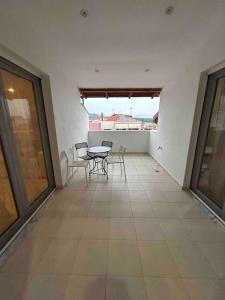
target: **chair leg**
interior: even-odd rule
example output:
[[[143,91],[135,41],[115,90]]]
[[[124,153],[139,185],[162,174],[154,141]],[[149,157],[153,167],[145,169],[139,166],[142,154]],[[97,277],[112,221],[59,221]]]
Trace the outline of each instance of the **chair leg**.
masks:
[[[88,188],[88,184],[87,171],[87,167],[85,167],[85,171],[86,183],[86,184]]]
[[[124,171],[125,181],[127,181],[126,173],[125,164],[124,162],[123,165]]]

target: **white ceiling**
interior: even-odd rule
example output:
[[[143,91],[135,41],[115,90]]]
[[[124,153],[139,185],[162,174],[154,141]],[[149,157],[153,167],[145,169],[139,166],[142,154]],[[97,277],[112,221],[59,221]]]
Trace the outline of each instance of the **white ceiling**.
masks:
[[[55,72],[60,72],[64,75],[73,78],[75,85],[85,87],[162,87],[177,68],[185,62],[187,58],[200,49],[209,36],[214,33],[219,26],[224,23],[225,0],[95,0],[9,0],[0,2],[0,38],[2,43],[44,71],[54,76]],[[175,9],[174,13],[169,16],[165,14],[165,9],[170,5],[174,5]],[[79,15],[82,8],[88,9],[89,14],[85,20]],[[93,72],[95,68],[100,69],[100,73]],[[151,70],[147,73],[143,71],[147,68]]]

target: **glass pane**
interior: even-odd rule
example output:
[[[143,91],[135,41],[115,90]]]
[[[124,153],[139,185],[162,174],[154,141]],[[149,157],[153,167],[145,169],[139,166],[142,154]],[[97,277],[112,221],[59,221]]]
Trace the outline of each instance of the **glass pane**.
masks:
[[[203,157],[199,179],[198,186],[199,190],[203,193],[210,199],[218,206],[222,209],[225,202],[225,78],[221,78],[218,82],[213,109],[210,122],[210,126],[208,132],[207,140]]]
[[[18,216],[16,208],[14,201],[13,195],[9,179],[3,154],[2,149],[1,142],[0,144],[0,195],[0,234],[1,234],[13,223],[14,223]]]
[[[48,186],[48,180],[46,172],[45,162],[43,152],[43,147],[41,138],[38,118],[32,82],[26,79],[20,77],[5,70],[1,70],[2,80],[10,114],[12,127],[15,138],[22,171],[23,178],[26,190],[28,200],[31,204]]]

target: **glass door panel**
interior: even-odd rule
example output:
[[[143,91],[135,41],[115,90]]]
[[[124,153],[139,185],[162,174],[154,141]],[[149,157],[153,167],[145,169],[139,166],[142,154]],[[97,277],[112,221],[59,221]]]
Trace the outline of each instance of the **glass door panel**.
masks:
[[[7,104],[10,117],[12,130],[16,144],[19,160],[28,201],[31,203],[48,188],[49,184],[46,170],[46,166],[44,157],[42,140],[40,132],[38,114],[35,99],[34,87],[31,81],[16,75],[3,69],[0,69],[2,82],[5,96],[7,100]]]
[[[218,206],[222,209],[224,205],[225,201],[225,78],[221,78],[218,80],[217,89],[215,95],[214,105],[212,111],[208,133],[200,170],[198,185],[199,190]]]
[[[209,75],[206,90],[198,137],[194,163],[191,182],[191,188],[197,196],[201,199],[222,218],[225,220],[225,68]]]
[[[11,225],[15,222],[18,217],[18,215],[14,200],[14,198],[10,182],[2,149],[1,140],[0,143],[0,235]]]

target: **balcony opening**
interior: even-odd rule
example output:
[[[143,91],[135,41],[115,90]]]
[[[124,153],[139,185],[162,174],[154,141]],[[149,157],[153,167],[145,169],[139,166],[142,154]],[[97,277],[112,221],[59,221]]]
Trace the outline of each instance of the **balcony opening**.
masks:
[[[80,89],[81,101],[88,112],[89,116],[89,131],[104,130],[151,130],[157,128],[161,88],[154,88],[142,89]]]

